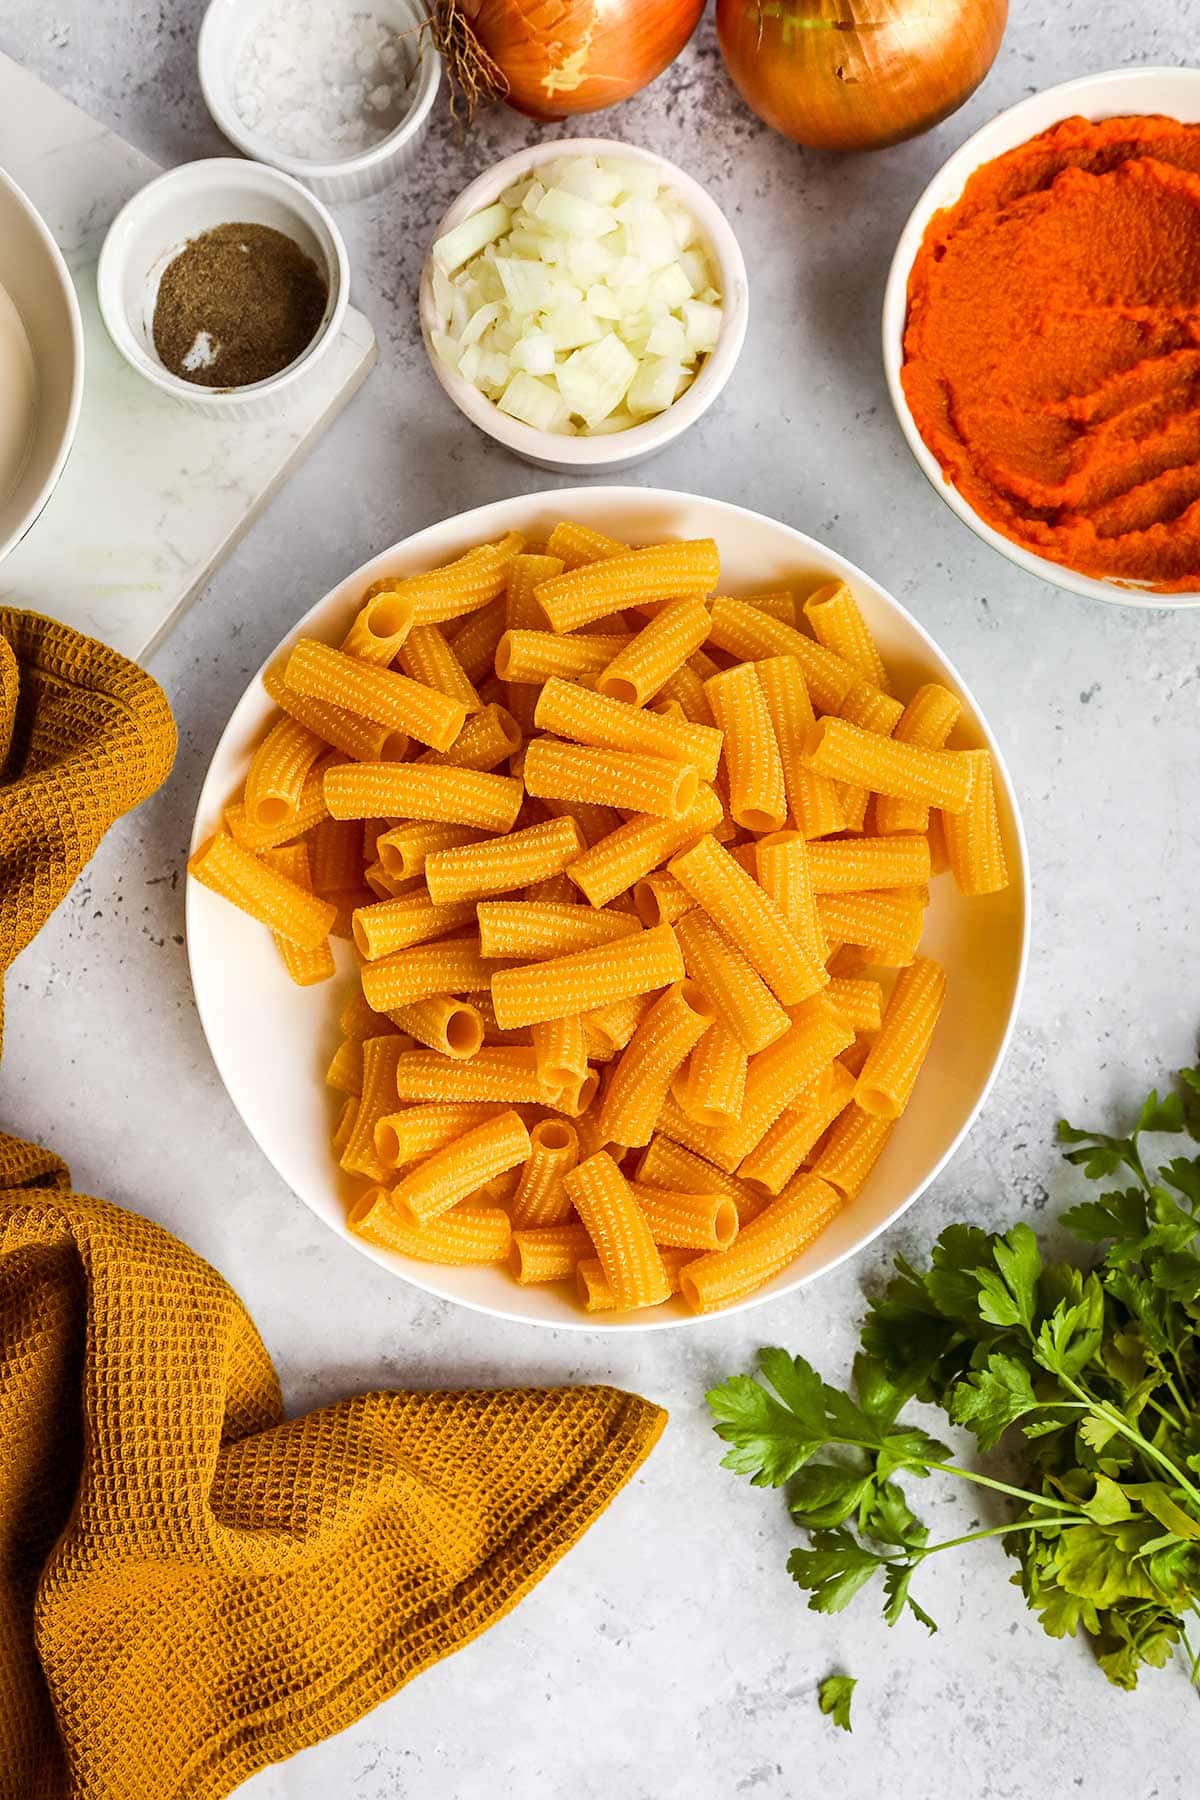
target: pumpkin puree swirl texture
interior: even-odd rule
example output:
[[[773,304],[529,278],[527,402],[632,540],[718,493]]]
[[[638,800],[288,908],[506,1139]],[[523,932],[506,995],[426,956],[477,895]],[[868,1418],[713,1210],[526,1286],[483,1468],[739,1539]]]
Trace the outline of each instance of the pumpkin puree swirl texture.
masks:
[[[1125,117],[1098,122],[1070,119],[977,170],[957,204],[932,219],[910,277],[903,382],[914,420],[945,473],[980,517],[1024,548],[1080,572],[1167,592],[1200,589],[1200,128],[1161,117]]]

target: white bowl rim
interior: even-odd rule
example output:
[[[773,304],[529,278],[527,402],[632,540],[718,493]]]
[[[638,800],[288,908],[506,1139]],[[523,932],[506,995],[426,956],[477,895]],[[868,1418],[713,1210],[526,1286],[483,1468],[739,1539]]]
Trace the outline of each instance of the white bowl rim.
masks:
[[[365,150],[332,161],[303,158],[277,149],[267,136],[244,124],[234,109],[225,106],[218,96],[210,72],[217,65],[218,55],[215,40],[219,28],[218,11],[226,0],[209,0],[201,25],[197,46],[198,77],[204,103],[221,132],[251,159],[296,177],[325,178],[363,173],[381,163],[417,133],[432,108],[441,80],[441,58],[427,35],[420,47],[412,101],[403,118],[385,136]]]
[[[914,1205],[956,1154],[989,1098],[1012,1041],[1024,991],[1031,945],[1032,893],[1027,839],[1018,798],[1004,755],[981,708],[953,662],[906,607],[858,566],[798,528],[734,503],[669,489],[618,485],[539,490],[484,504],[431,524],[374,554],[343,578],[297,620],[247,684],[215,746],[198,796],[188,854],[199,848],[214,808],[210,790],[216,765],[229,736],[243,730],[239,716],[261,706],[261,678],[283,646],[295,641],[345,582],[357,580],[365,568],[400,549],[415,550],[450,523],[466,528],[478,515],[549,500],[568,518],[576,502],[598,503],[611,496],[635,492],[640,502],[655,505],[697,501],[724,517],[765,523],[788,534],[804,550],[817,552],[846,578],[879,590],[919,640],[945,667],[955,688],[975,712],[1010,805],[1021,876],[1021,947],[1007,1020],[991,1069],[958,1133],[911,1193],[874,1227],[818,1271],[797,1273],[784,1287],[754,1294],[717,1314],[625,1318],[620,1325],[590,1317],[545,1319],[510,1310],[505,1306],[443,1293],[421,1275],[422,1265],[377,1249],[349,1232],[343,1221],[331,1228],[344,1241],[395,1276],[436,1299],[515,1324],[584,1333],[649,1332],[719,1323],[805,1288],[858,1255]],[[198,885],[189,873],[186,880],[185,911],[188,959],[194,997],[205,1038],[227,1094],[257,1148],[290,1188],[251,1127],[214,1045],[195,964],[192,905]],[[298,1193],[295,1197],[324,1225],[329,1225]]]
[[[1096,89],[1120,81],[1134,94],[1166,78],[1200,80],[1200,68],[1155,65],[1103,71],[1072,79],[1030,95],[996,115],[972,135],[938,169],[915,204],[900,235],[889,270],[882,311],[883,362],[890,398],[899,424],[915,460],[939,496],[980,539],[1024,571],[1066,591],[1111,604],[1150,609],[1180,609],[1200,606],[1200,589],[1163,593],[1122,586],[1113,580],[1088,576],[1032,552],[1004,535],[980,517],[945,474],[923,438],[910,412],[901,379],[909,275],[933,213],[955,203],[971,174],[1005,150],[994,143],[1029,116],[1042,114],[1047,101],[1081,100]],[[1118,108],[1091,115],[1084,106],[1065,104],[1057,120],[1042,120],[1030,136],[1076,114],[1101,119],[1160,108]],[[930,195],[961,176],[956,192],[934,205]]]
[[[74,444],[82,406],[85,378],[85,346],[81,311],[77,292],[64,256],[44,219],[25,190],[0,166],[0,183],[15,196],[42,242],[65,295],[70,328],[73,363],[72,379],[66,419],[59,446],[46,477],[23,517],[6,538],[0,538],[0,561],[19,543],[43,512],[61,477]]]
[[[422,334],[433,372],[448,396],[475,426],[516,454],[549,462],[564,470],[600,470],[654,453],[690,427],[716,401],[731,376],[743,346],[749,318],[748,276],[740,245],[721,207],[692,175],[657,152],[616,139],[593,137],[544,140],[494,163],[462,191],[435,228],[420,279],[419,306]],[[624,157],[658,167],[692,210],[718,261],[723,281],[721,334],[690,387],[665,411],[624,431],[594,436],[569,436],[540,431],[501,412],[495,403],[444,363],[433,346],[432,244],[448,230],[491,201],[525,171],[573,155]]]
[[[97,296],[101,315],[111,341],[130,366],[165,392],[194,404],[202,400],[206,410],[236,412],[244,401],[278,393],[306,375],[315,359],[324,353],[340,332],[349,303],[350,265],[344,238],[329,209],[298,179],[270,165],[233,156],[198,159],[163,171],[139,188],[116,214],[105,235],[97,267]],[[124,339],[127,323],[122,309],[118,312],[114,298],[118,283],[114,262],[119,228],[146,203],[148,195],[170,184],[195,179],[200,172],[236,186],[263,181],[283,187],[301,214],[307,207],[326,230],[333,255],[338,290],[328,315],[300,356],[274,374],[253,383],[223,388],[210,388],[184,380],[160,363],[132,354]]]

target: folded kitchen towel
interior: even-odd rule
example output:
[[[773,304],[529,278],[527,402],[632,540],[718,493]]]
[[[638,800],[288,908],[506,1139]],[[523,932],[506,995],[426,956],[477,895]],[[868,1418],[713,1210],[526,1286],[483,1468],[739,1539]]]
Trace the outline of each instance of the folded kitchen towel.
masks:
[[[581,1534],[651,1451],[666,1418],[653,1404],[609,1388],[365,1394],[298,1419],[285,1419],[275,1371],[246,1311],[218,1274],[157,1224],[72,1190],[67,1169],[52,1153],[0,1135],[0,1800],[204,1800],[225,1795],[257,1769],[336,1731],[504,1614]],[[31,938],[116,817],[152,792],[170,768],[175,734],[165,699],[148,677],[110,652],[45,620],[0,610],[0,971]]]

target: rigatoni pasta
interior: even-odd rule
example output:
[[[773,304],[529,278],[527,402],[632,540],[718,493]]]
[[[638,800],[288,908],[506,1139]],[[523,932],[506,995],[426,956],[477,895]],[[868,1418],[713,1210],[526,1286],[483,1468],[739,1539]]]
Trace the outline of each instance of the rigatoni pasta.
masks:
[[[1008,879],[989,752],[955,745],[959,700],[936,683],[899,697],[849,586],[834,582],[810,595],[800,618],[790,591],[713,598],[720,566],[711,540],[640,547],[569,522],[553,529],[544,554],[510,537],[466,553],[447,568],[374,583],[345,624],[340,648],[305,639],[263,681],[279,709],[218,832],[192,859],[192,873],[271,929],[287,976],[315,989],[355,962],[355,991],[336,1002],[338,1037],[323,1050],[334,1158],[360,1191],[349,1199],[349,1230],[384,1251],[428,1262],[507,1265],[518,1283],[570,1283],[589,1313],[658,1305],[674,1294],[697,1313],[736,1303],[779,1274],[862,1188],[912,1093],[941,1014],[945,975],[920,949],[931,880],[949,866],[963,893],[992,893]]]

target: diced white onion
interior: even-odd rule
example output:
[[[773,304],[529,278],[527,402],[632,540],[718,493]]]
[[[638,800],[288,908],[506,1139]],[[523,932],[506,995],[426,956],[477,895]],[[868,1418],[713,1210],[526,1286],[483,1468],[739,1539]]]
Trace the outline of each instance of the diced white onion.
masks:
[[[676,399],[685,381],[685,371],[679,363],[665,357],[657,357],[650,355],[642,362],[629,386],[627,397],[628,408],[633,415],[649,416],[665,411]]]
[[[694,300],[686,300],[682,307],[684,325],[689,342],[697,352],[708,352],[714,348],[720,333],[722,317],[721,307]]]
[[[559,394],[547,383],[523,371],[519,371],[513,374],[498,402],[501,410],[538,430],[549,431],[561,430],[568,421],[568,412]]]
[[[690,212],[660,180],[655,166],[621,157],[566,156],[545,164],[506,189],[500,200],[462,222],[434,245],[432,291],[436,318],[431,338],[434,354],[509,415],[541,432],[614,434],[667,409],[692,382],[698,362],[717,345],[723,317],[715,269]]]
[[[464,220],[434,244],[434,261],[446,274],[451,274],[490,243],[504,234],[510,227],[512,217],[509,208],[498,202]]]
[[[537,376],[545,376],[553,373],[556,359],[555,345],[547,331],[534,328],[518,339],[513,348],[511,359],[515,367]]]

